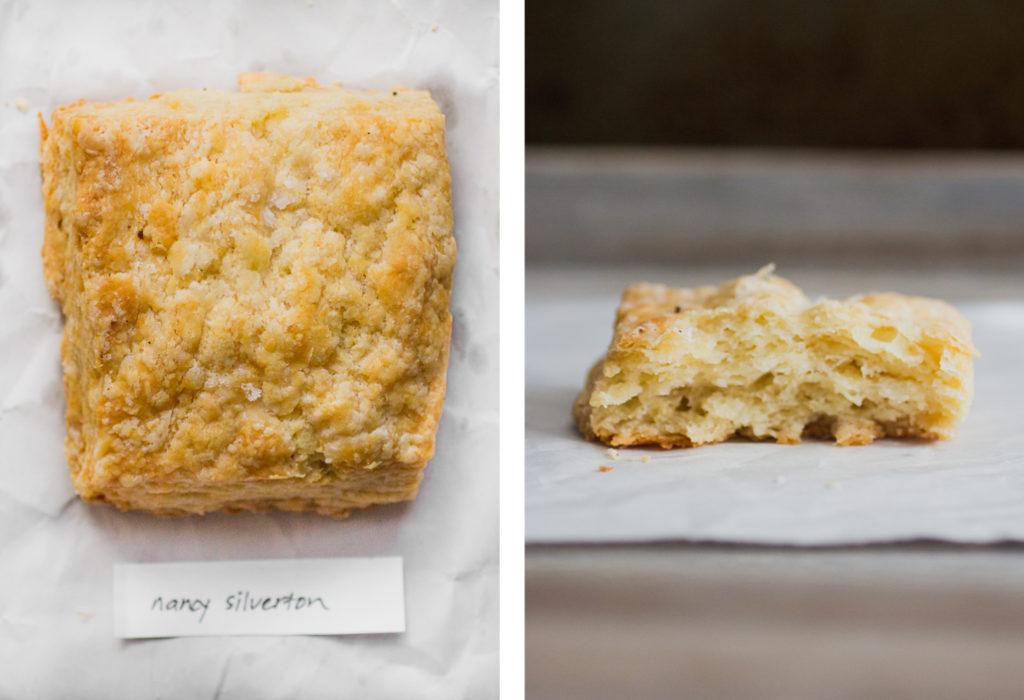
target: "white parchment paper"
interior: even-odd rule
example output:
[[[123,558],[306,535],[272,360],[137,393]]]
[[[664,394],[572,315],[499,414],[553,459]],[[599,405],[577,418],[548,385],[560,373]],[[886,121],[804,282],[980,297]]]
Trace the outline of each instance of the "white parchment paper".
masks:
[[[271,1],[216,0],[108,2],[0,0],[0,697],[221,697],[489,698],[497,695],[497,56],[498,4],[495,0]],[[62,452],[63,424],[59,358],[61,320],[43,285],[40,261],[42,226],[36,114],[77,99],[108,100],[191,87],[233,87],[239,71],[269,70],[357,87],[387,89],[396,84],[431,90],[446,115],[458,251],[453,298],[454,328],[448,391],[437,447],[416,502],[358,513],[346,521],[286,513],[212,516],[167,520],[84,504],[73,496]],[[407,632],[398,636],[180,639],[121,642],[112,637],[112,564],[127,562],[402,555],[406,572]]]
[[[807,440],[797,446],[735,441],[693,449],[623,448],[616,453],[582,439],[571,422],[571,405],[588,369],[607,346],[618,298],[615,292],[593,296],[556,292],[551,284],[543,294],[527,295],[526,535],[528,543],[568,543],[685,540],[794,545],[854,544],[924,538],[973,543],[1024,539],[1024,333],[1024,301],[996,300],[957,304],[973,325],[974,339],[983,356],[976,360],[976,392],[974,406],[957,439],[937,443],[883,440],[868,446],[841,448],[827,442]]]

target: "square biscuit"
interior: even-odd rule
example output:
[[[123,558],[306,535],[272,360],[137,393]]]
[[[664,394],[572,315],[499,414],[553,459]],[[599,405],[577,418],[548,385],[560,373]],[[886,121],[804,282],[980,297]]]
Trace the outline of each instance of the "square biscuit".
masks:
[[[249,73],[240,77],[241,91],[188,90],[105,104],[81,102],[55,109],[49,127],[42,123],[41,162],[45,211],[44,274],[66,320],[62,350],[67,408],[66,452],[75,488],[84,499],[166,515],[279,508],[345,516],[353,508],[413,499],[433,448],[444,395],[451,324],[449,301],[455,253],[443,115],[425,90],[352,91],[283,76]]]
[[[833,437],[839,445],[867,444],[882,436],[945,439],[952,436],[956,425],[966,416],[973,394],[972,357],[975,353],[966,319],[943,301],[892,294],[873,294],[842,300],[810,301],[795,285],[771,274],[772,266],[719,286],[680,289],[638,283],[624,291],[608,353],[593,369],[573,408],[577,424],[584,436],[615,446],[652,444],[664,447],[695,446],[723,441],[734,435],[797,444],[802,436]]]

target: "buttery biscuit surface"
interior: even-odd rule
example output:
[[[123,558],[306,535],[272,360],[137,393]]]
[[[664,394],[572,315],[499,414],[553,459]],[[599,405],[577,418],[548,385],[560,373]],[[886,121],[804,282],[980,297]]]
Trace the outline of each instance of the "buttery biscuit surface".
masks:
[[[972,354],[969,324],[952,306],[937,300],[893,294],[878,294],[812,303],[796,286],[772,274],[771,267],[714,288],[678,289],[642,283],[627,289],[618,310],[613,340],[605,356],[593,369],[573,408],[576,422],[583,435],[615,446],[654,444],[666,447],[699,445],[723,441],[734,434],[795,444],[805,435],[834,438],[840,445],[865,444],[883,436],[947,439],[967,413],[973,394]]]
[[[412,499],[433,448],[444,392],[451,322],[449,299],[455,254],[443,116],[427,92],[406,90],[367,92],[320,87],[314,81],[249,73],[240,79],[243,91],[190,90],[107,104],[77,103],[57,109],[43,133],[41,155],[45,209],[44,270],[48,287],[63,309],[66,322],[62,351],[67,402],[67,454],[75,487],[84,498],[164,514],[279,508],[345,516],[351,508]]]

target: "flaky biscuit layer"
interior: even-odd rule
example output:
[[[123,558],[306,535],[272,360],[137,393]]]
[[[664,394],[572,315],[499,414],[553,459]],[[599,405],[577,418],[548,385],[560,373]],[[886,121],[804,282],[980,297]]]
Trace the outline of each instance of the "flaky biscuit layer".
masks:
[[[883,436],[947,439],[968,412],[973,392],[972,355],[969,324],[957,311],[943,301],[892,294],[876,294],[812,303],[796,286],[764,269],[755,275],[742,277],[718,287],[677,289],[642,283],[627,289],[617,313],[614,336],[606,355],[592,370],[573,410],[582,434],[615,446],[654,444],[665,447],[702,445],[722,441],[736,434],[794,444],[803,436],[832,437],[841,445],[865,444]]]
[[[279,507],[345,515],[349,508],[414,498],[422,469],[432,454],[445,386],[451,319],[449,301],[455,253],[443,116],[427,92],[400,89],[384,92],[342,90],[284,76],[248,74],[241,76],[242,91],[189,90],[106,104],[80,102],[56,109],[49,126],[42,125],[41,160],[46,221],[43,255],[46,282],[66,315],[63,351],[67,405],[67,455],[76,488],[84,498],[164,513]]]

